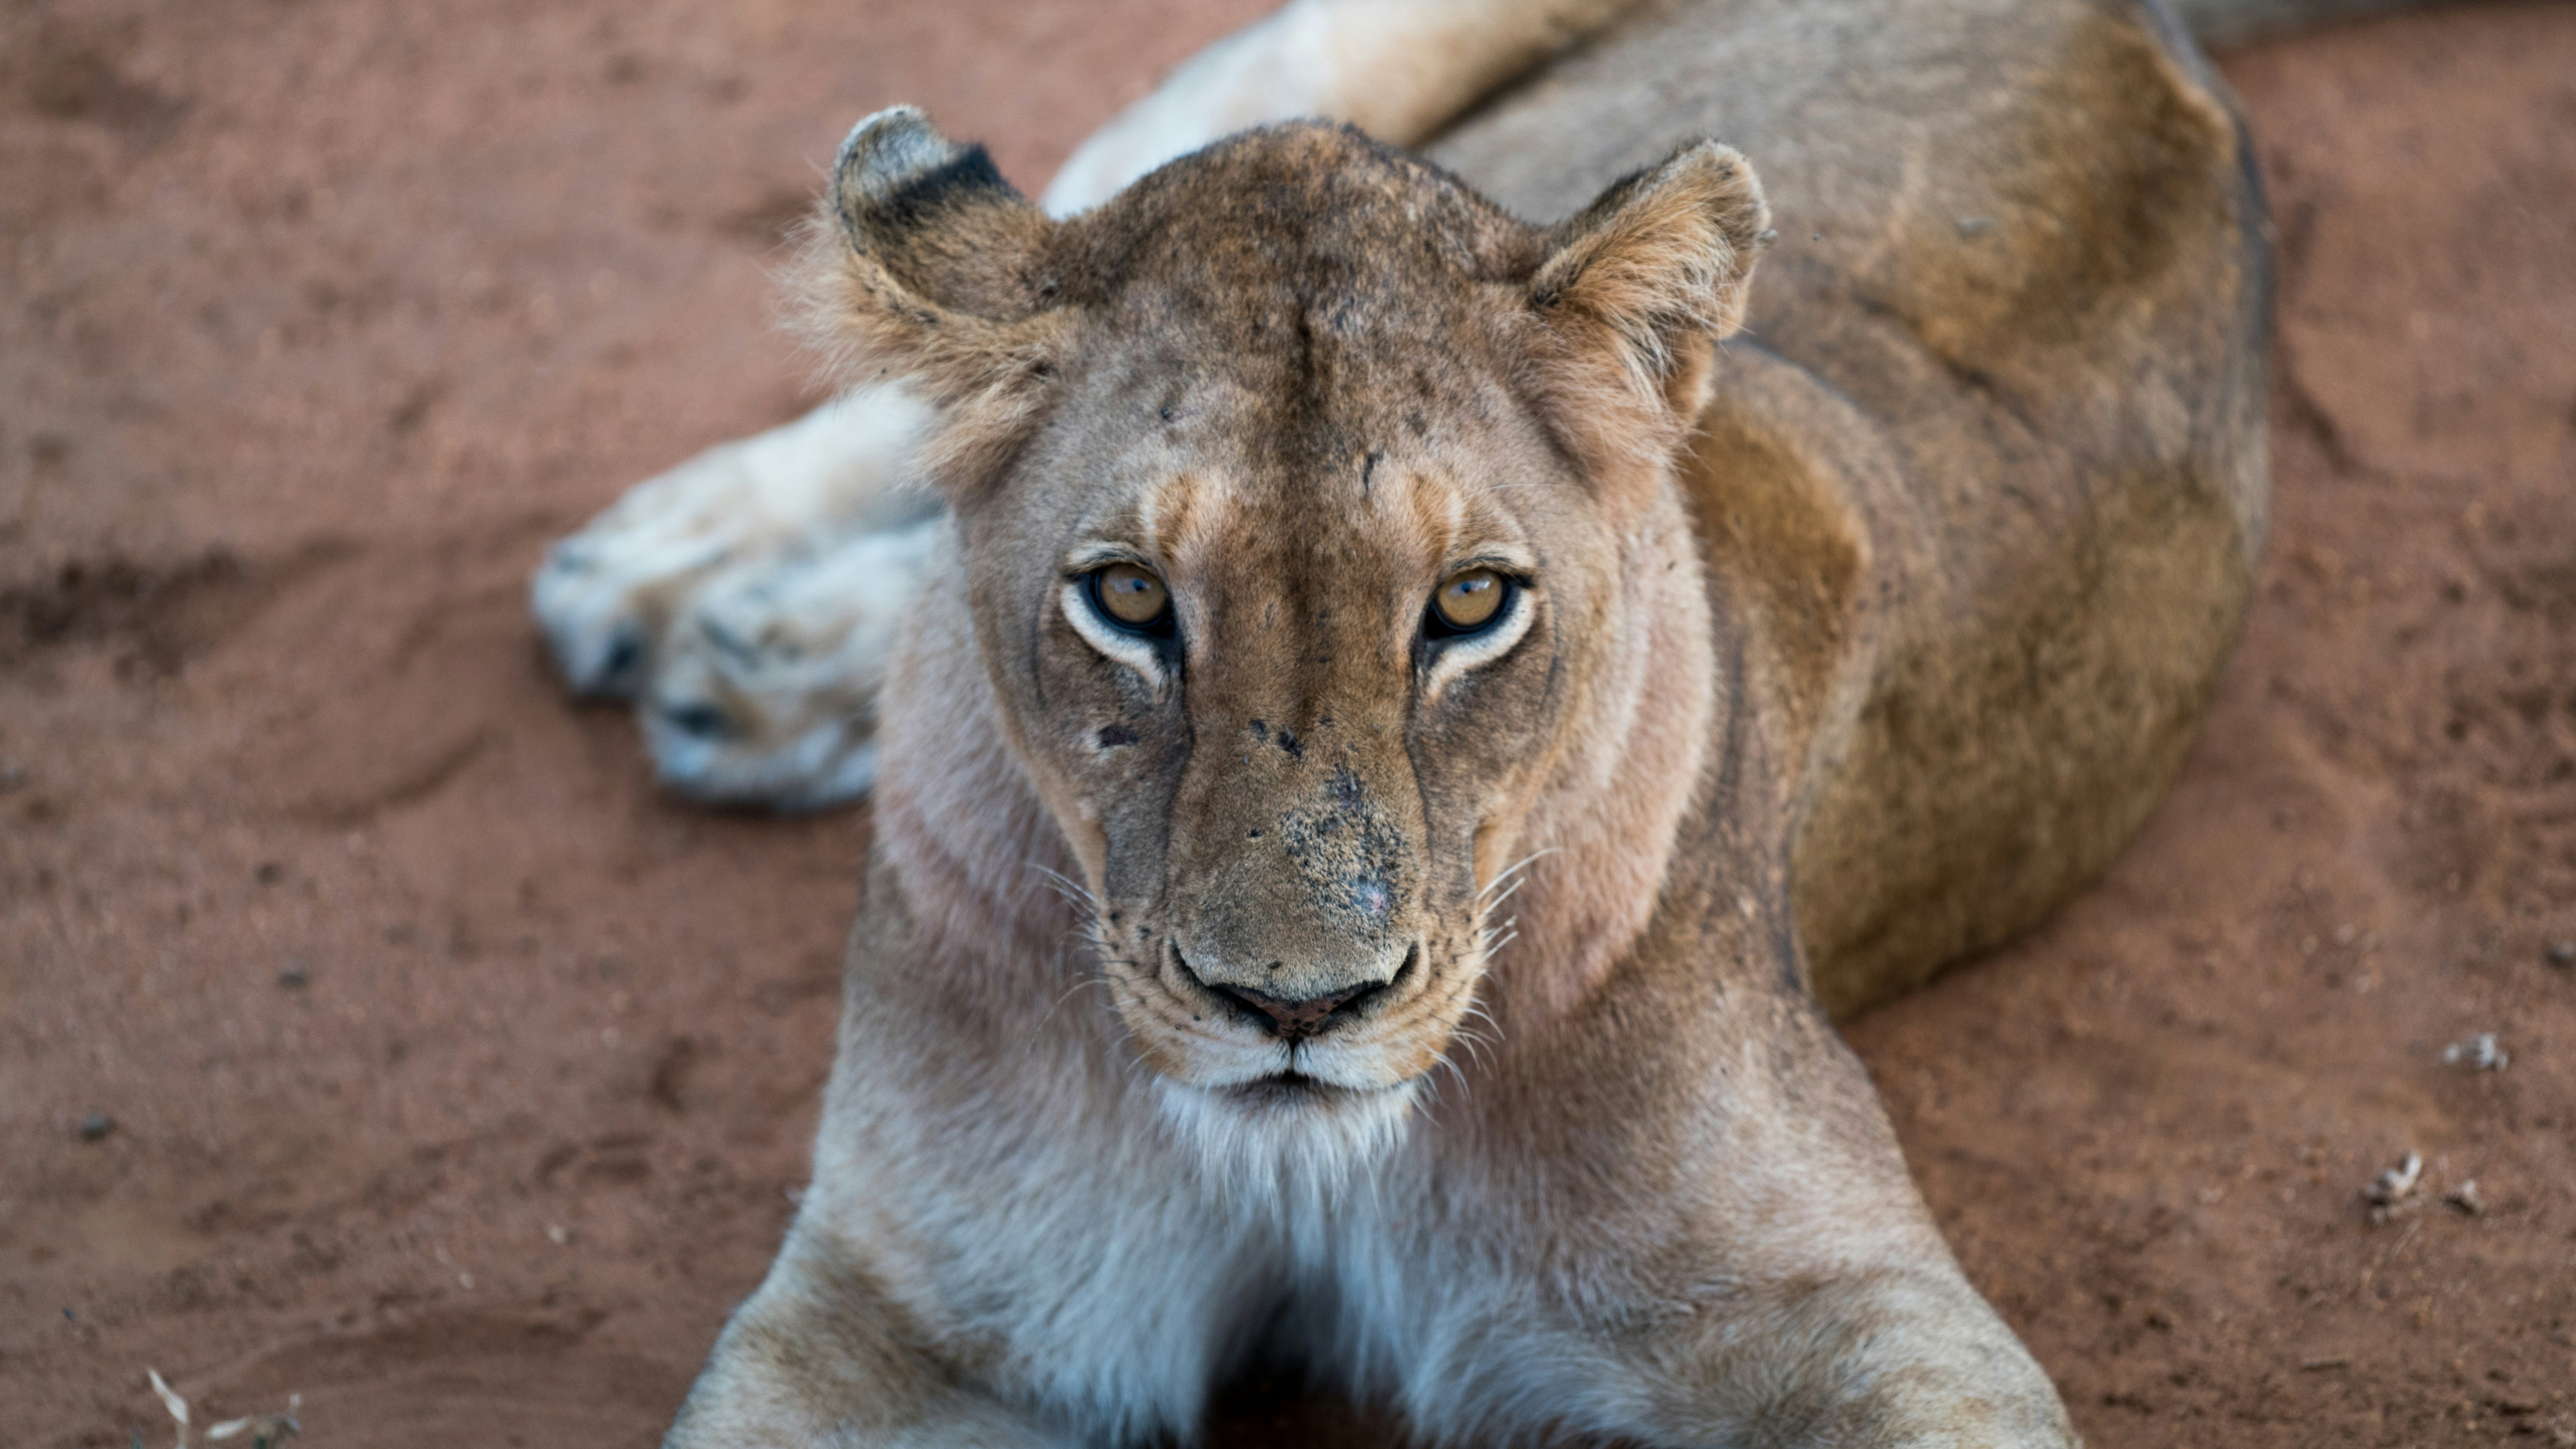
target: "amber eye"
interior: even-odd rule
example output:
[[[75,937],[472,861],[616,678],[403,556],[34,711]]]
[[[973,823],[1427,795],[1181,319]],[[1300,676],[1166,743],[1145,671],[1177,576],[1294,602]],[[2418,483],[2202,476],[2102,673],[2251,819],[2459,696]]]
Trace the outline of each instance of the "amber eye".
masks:
[[[1506,577],[1487,567],[1463,570],[1441,583],[1432,599],[1432,619],[1436,633],[1455,634],[1470,633],[1486,627],[1498,617],[1511,587]]]
[[[1129,630],[1148,633],[1161,632],[1169,625],[1171,610],[1168,589],[1158,577],[1141,566],[1124,562],[1108,565],[1087,575],[1093,599],[1100,612],[1110,621]]]

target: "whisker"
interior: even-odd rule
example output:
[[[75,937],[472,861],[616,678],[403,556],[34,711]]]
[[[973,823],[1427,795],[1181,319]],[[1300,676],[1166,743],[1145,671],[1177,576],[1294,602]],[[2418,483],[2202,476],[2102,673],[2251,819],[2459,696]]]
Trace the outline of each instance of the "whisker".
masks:
[[[1527,875],[1511,878],[1508,887],[1489,902],[1481,902],[1477,908],[1480,915],[1500,907],[1527,883]],[[1504,878],[1498,878],[1497,884]]]
[[[1453,1041],[1463,1044],[1481,1070],[1491,1069],[1485,1054],[1485,1048],[1489,1043],[1481,1034],[1469,1031],[1460,1030],[1453,1033]]]
[[[1029,868],[1047,879],[1059,893],[1072,903],[1088,906],[1096,910],[1098,905],[1097,898],[1088,888],[1056,871],[1037,862],[1029,862]]]
[[[1480,902],[1488,894],[1536,861],[1546,856],[1561,852],[1559,847],[1544,847],[1520,858],[1496,873],[1495,877],[1484,889],[1479,891],[1477,898]]]
[[[1456,1082],[1463,1097],[1471,1095],[1472,1089],[1463,1071],[1456,1062],[1444,1053],[1436,1059],[1441,1067],[1445,1068]]]
[[[1022,1053],[1022,1061],[1033,1056],[1045,1033],[1045,1028],[1064,1003],[1085,989],[1095,987],[1114,990],[1114,985],[1104,973],[1094,972],[1077,981],[1051,1003],[1029,1030]]]
[[[1493,1015],[1480,1005],[1470,1002],[1461,1013],[1461,1022],[1471,1019],[1480,1021],[1491,1029],[1492,1035],[1488,1038],[1481,1033],[1466,1033],[1499,1048],[1504,1035],[1503,1027]]]

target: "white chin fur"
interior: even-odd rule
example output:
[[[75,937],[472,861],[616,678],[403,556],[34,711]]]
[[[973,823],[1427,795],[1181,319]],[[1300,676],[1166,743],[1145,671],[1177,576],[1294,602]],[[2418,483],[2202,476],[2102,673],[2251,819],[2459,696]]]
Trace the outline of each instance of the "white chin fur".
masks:
[[[1311,1217],[1315,1210],[1330,1207],[1365,1178],[1403,1141],[1412,1121],[1419,1079],[1376,1091],[1310,1087],[1294,1095],[1271,1095],[1259,1086],[1205,1089],[1166,1078],[1157,1082],[1159,1108],[1166,1129],[1197,1154],[1205,1179],[1229,1201],[1283,1218]]]

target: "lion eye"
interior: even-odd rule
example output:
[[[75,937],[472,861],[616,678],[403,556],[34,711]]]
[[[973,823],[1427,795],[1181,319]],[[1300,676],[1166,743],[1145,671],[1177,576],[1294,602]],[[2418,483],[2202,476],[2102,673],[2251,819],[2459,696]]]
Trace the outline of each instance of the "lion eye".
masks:
[[[1479,630],[1497,619],[1510,587],[1504,576],[1487,567],[1464,570],[1443,581],[1433,595],[1432,612],[1439,633],[1465,633]]]
[[[1128,630],[1153,633],[1168,622],[1171,611],[1168,589],[1161,579],[1139,565],[1121,562],[1098,569],[1088,576],[1095,605],[1110,621]]]

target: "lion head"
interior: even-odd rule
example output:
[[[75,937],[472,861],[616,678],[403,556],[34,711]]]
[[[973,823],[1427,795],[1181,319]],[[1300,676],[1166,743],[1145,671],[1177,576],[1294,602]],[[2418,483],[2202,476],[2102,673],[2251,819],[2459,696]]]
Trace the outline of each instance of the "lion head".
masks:
[[[1097,210],[1057,223],[1023,201],[985,159],[901,108],[862,122],[839,157],[810,286],[820,324],[856,379],[903,378],[938,414],[925,465],[954,508],[957,578],[1002,734],[1080,867],[1091,936],[1135,1054],[1203,1121],[1378,1120],[1445,1058],[1510,923],[1517,867],[1556,851],[1549,958],[1580,956],[1595,935],[1640,930],[1701,762],[1713,675],[1697,551],[1667,470],[1709,391],[1715,344],[1738,326],[1767,211],[1749,166],[1716,144],[1688,145],[1552,229],[1517,221],[1440,170],[1342,128],[1300,123],[1252,131],[1161,168]]]

